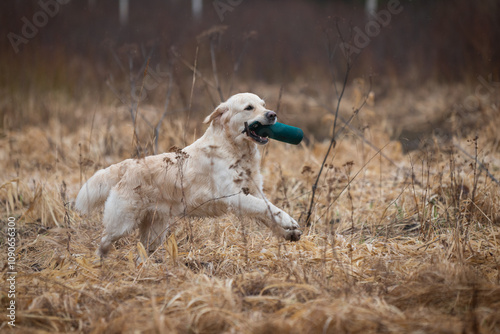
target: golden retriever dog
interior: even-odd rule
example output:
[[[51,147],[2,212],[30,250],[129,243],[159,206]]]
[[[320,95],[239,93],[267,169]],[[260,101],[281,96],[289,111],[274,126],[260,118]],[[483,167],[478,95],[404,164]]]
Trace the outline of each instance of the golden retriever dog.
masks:
[[[277,120],[276,113],[266,109],[264,101],[256,95],[249,93],[241,93],[233,96],[221,104],[203,121],[209,125],[203,136],[187,147],[170,152],[138,159],[129,159],[97,172],[84,184],[77,197],[75,206],[83,215],[104,204],[103,222],[105,229],[98,252],[99,256],[106,256],[113,242],[139,228],[140,240],[149,252],[153,251],[163,242],[169,228],[179,218],[187,216],[198,217],[219,216],[230,211],[240,216],[252,217],[263,223],[273,231],[287,240],[298,241],[302,233],[297,222],[286,213],[268,201],[263,193],[263,180],[260,171],[260,155],[258,146],[268,144],[268,138],[258,136],[244,125],[257,121],[264,125],[274,124]]]

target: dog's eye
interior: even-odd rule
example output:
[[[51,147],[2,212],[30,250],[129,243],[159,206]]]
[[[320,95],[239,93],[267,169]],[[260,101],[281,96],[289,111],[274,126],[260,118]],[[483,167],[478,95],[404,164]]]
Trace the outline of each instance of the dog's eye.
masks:
[[[254,109],[255,108],[251,105],[249,105],[243,110],[248,110],[249,111]]]

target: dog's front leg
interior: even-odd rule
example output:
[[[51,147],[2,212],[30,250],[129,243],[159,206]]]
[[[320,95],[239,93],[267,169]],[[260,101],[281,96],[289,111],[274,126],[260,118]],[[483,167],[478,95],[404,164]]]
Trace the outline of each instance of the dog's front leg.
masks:
[[[299,241],[302,233],[297,222],[285,212],[271,203],[266,199],[262,199],[251,195],[238,194],[227,199],[228,203],[235,213],[244,216],[248,216],[256,218],[262,222],[272,230],[286,239],[292,241]]]

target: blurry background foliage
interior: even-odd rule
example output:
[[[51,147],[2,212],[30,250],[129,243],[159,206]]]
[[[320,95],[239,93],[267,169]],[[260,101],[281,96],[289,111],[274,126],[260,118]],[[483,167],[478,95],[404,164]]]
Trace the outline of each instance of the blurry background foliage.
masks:
[[[202,1],[203,7],[198,15],[193,14],[191,1],[159,0],[139,1],[129,0],[128,22],[120,22],[118,1],[104,1],[84,0],[61,5],[57,14],[27,43],[19,46],[20,51],[16,54],[7,36],[11,32],[20,35],[25,16],[31,23],[33,15],[42,9],[37,1],[4,1],[0,3],[1,26],[0,69],[0,97],[4,101],[0,106],[2,117],[9,113],[11,126],[18,127],[30,120],[36,123],[46,120],[42,105],[37,115],[23,115],[23,104],[31,97],[34,101],[48,93],[61,93],[62,97],[78,102],[115,99],[105,81],[127,82],[129,76],[127,50],[135,46],[134,71],[138,70],[155,45],[150,62],[152,68],[166,68],[172,63],[176,83],[188,93],[191,82],[190,70],[172,55],[172,48],[188,62],[193,64],[197,45],[199,45],[198,68],[211,77],[210,53],[208,43],[195,37],[215,25],[226,25],[227,29],[220,37],[216,48],[220,81],[223,85],[230,81],[234,65],[245,47],[236,81],[261,82],[280,85],[298,81],[307,83],[312,90],[329,91],[331,79],[328,62],[328,35],[333,47],[337,41],[337,23],[346,37],[353,26],[363,29],[367,20],[364,1],[303,1],[299,0],[273,1],[254,0],[242,2],[231,10],[224,13],[222,23],[215,9],[213,1]],[[444,84],[459,82],[475,87],[479,75],[499,81],[500,63],[500,2],[493,0],[474,2],[468,0],[446,1],[402,1],[403,11],[392,17],[389,25],[381,28],[380,34],[374,37],[357,60],[350,78],[372,75],[378,89],[394,87],[413,88],[430,82]],[[337,81],[342,79],[346,60],[338,48],[332,59]],[[387,8],[387,1],[378,1],[378,10]],[[121,69],[116,57],[121,58]],[[201,111],[194,108],[193,113]]]

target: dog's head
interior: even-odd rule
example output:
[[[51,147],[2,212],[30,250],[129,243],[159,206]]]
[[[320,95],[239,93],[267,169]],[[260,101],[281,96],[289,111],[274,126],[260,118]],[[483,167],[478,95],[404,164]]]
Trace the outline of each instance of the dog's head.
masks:
[[[235,141],[244,140],[249,140],[260,145],[264,145],[268,143],[269,139],[258,135],[253,131],[248,129],[245,123],[249,125],[255,122],[259,122],[263,125],[271,125],[276,123],[277,119],[276,113],[265,108],[265,102],[255,94],[247,93],[241,93],[232,96],[227,101],[220,104],[204,121],[204,123],[211,123],[217,126],[221,126]]]

